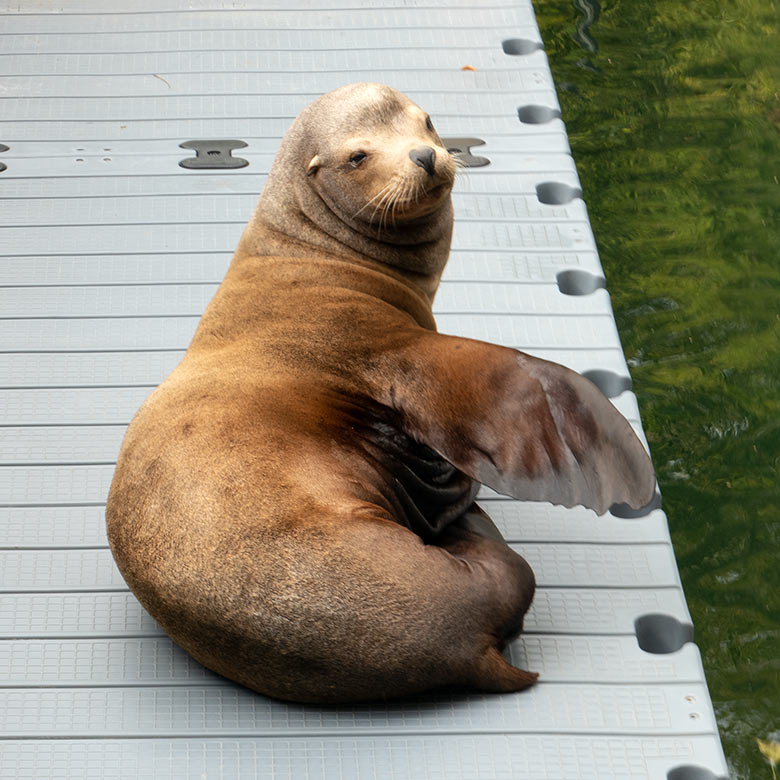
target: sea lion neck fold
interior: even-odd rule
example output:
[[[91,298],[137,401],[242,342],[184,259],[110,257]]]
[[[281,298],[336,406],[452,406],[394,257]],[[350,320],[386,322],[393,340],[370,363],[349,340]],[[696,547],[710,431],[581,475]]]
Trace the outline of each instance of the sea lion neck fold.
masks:
[[[436,325],[431,309],[430,300],[422,287],[389,268],[380,268],[375,264],[362,261],[358,258],[348,259],[334,255],[303,259],[294,254],[287,256],[280,255],[261,257],[237,254],[231,265],[231,281],[222,284],[227,288],[234,284],[243,286],[256,284],[256,280],[262,279],[263,286],[274,285],[278,287],[301,290],[308,287],[340,288],[373,298],[409,315],[416,324],[425,329],[435,331]]]

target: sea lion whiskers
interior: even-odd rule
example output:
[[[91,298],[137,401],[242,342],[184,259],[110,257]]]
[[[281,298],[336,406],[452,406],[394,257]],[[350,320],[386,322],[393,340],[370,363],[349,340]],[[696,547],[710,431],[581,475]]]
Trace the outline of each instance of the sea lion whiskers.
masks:
[[[392,201],[390,208],[390,216],[394,230],[396,226],[396,217],[399,206],[408,205],[410,202],[410,194],[416,183],[413,179],[404,178],[399,181],[395,196]]]
[[[472,180],[470,176],[465,175],[468,171],[469,166],[457,155],[452,155],[452,159],[454,164],[454,177],[459,183],[459,187],[470,191]]]
[[[452,155],[452,159],[455,166],[455,174],[457,175],[462,172],[466,170],[468,167],[465,161],[457,155]]]
[[[399,198],[397,202],[406,205],[418,202],[420,193],[423,189],[418,179],[416,178],[406,180],[404,189],[402,194]]]
[[[375,220],[378,212],[382,209],[387,199],[391,195],[396,183],[392,181],[387,183],[374,195],[353,215],[353,219],[358,216],[361,212],[374,202],[374,208],[370,216],[367,221],[371,224]]]
[[[384,186],[359,209],[352,215],[352,219],[354,219],[363,211],[367,208],[375,201],[381,196],[391,189],[395,184],[391,181]],[[376,209],[372,215],[372,220],[376,211]]]
[[[395,177],[387,184],[363,207],[356,214],[378,199],[369,221],[374,222],[378,214],[377,229],[377,236],[383,231],[387,231],[389,225],[396,229],[398,209],[410,204],[419,202],[421,195],[425,192],[425,188],[417,178]]]
[[[376,206],[372,216],[371,221],[375,220],[378,211],[379,213],[379,219],[377,229],[378,236],[386,226],[388,213],[398,193],[398,181],[394,179],[388,183],[388,190]]]
[[[396,196],[393,200],[391,205],[390,214],[393,229],[396,229],[396,214],[399,203],[405,202],[408,190],[408,181],[402,181],[399,185]]]
[[[377,210],[381,209],[379,216],[379,221],[377,229],[377,235],[381,234],[382,230],[387,231],[388,225],[388,216],[392,221],[393,228],[395,225],[395,212],[397,204],[402,195],[402,187],[404,180],[394,176],[389,183],[390,188],[387,194],[383,197],[374,213],[373,218]]]

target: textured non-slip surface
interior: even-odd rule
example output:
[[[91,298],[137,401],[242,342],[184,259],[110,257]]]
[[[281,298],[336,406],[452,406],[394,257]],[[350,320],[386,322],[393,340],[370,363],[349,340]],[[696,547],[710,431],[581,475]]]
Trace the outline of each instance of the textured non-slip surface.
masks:
[[[541,672],[538,686],[516,695],[447,694],[355,707],[309,707],[272,701],[226,682],[204,669],[169,640],[126,588],[108,552],[103,519],[105,499],[124,429],[143,400],[177,363],[225,270],[287,127],[298,112],[320,93],[352,81],[379,80],[403,90],[431,113],[442,137],[481,139],[471,149],[491,164],[462,172],[456,185],[453,251],[435,307],[440,331],[506,344],[567,365],[594,380],[642,437],[641,422],[550,72],[529,0],[348,0],[336,3],[271,0],[133,0],[112,4],[88,0],[0,0],[0,151],[0,283],[0,779],[7,780],[287,779],[360,780],[717,780],[727,772],[662,509],[635,517],[512,501],[483,488],[479,499],[512,545],[530,561],[540,584],[522,635],[509,649],[513,663]],[[248,167],[219,171],[184,170],[178,162],[195,154],[178,144],[203,139],[242,139]]]

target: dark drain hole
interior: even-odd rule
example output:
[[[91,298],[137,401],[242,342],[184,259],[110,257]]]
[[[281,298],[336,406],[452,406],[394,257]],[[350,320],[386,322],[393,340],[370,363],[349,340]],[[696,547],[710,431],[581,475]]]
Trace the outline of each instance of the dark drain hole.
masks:
[[[528,105],[518,108],[518,116],[521,122],[528,124],[542,124],[561,117],[560,110],[540,105]]]
[[[684,765],[671,769],[667,774],[667,780],[725,780],[718,777],[709,770],[699,766],[691,765]]]
[[[556,281],[560,291],[564,294],[569,295],[587,295],[606,287],[605,278],[577,269],[573,269],[560,272],[556,275]]]
[[[576,198],[582,197],[582,191],[578,188],[572,187],[561,182],[544,182],[536,185],[537,198],[541,203],[549,205],[562,205],[570,202]]]
[[[654,654],[668,654],[678,651],[687,643],[693,641],[693,626],[688,623],[682,623],[672,616],[660,613],[651,613],[639,617],[635,621],[635,629],[638,645],[643,651]]]
[[[502,41],[502,48],[505,54],[516,56],[525,56],[543,48],[542,42],[527,39],[515,38]]]
[[[594,369],[583,372],[583,375],[597,386],[606,397],[613,398],[630,389],[632,385],[630,377],[619,375],[611,371],[603,369]]]

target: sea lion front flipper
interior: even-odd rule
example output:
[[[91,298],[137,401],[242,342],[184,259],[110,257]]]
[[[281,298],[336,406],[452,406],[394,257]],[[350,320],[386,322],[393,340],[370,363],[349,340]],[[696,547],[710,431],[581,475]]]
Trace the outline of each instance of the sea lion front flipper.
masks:
[[[519,499],[547,501],[568,506],[582,504],[601,514],[617,502],[639,509],[649,504],[654,496],[655,478],[651,460],[628,422],[592,382],[563,366],[489,343],[426,332],[418,334],[403,347],[388,354],[385,374],[391,404],[400,412],[406,432],[432,448],[466,474],[497,491]]]

